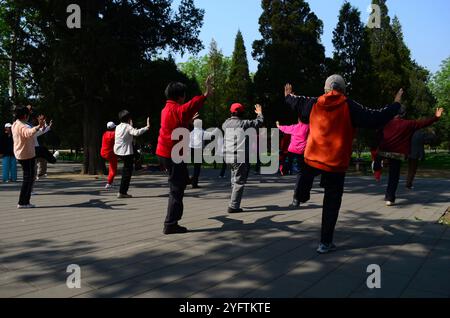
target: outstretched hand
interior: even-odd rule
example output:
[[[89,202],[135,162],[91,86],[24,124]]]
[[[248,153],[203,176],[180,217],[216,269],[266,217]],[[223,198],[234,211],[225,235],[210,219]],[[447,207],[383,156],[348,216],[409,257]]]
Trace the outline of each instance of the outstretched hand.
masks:
[[[280,126],[280,122],[278,121],[276,121],[276,125],[278,129]]]
[[[45,125],[45,116],[43,115],[39,115],[37,119],[38,119],[38,124],[39,128],[43,128]]]
[[[213,83],[213,79],[214,81],[213,75],[209,75],[207,78],[205,83],[206,91],[204,95],[206,97],[208,97],[213,94],[214,90]]]
[[[285,86],[285,97],[286,97],[293,94],[293,89],[291,84],[287,83]]]
[[[404,93],[404,91],[402,87],[397,93],[395,97],[395,102],[400,103],[402,102],[402,98]]]
[[[436,111],[435,115],[437,118],[441,118],[444,112],[444,109],[442,108],[437,108]]]
[[[259,115],[263,114],[262,113],[262,106],[258,104],[256,105],[255,106],[255,113]]]

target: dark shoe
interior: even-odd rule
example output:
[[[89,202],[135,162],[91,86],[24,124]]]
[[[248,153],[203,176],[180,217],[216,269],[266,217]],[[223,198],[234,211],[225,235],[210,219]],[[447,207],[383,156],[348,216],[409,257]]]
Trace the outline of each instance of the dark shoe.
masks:
[[[184,234],[188,232],[187,228],[178,225],[175,225],[171,226],[165,226],[164,230],[164,234],[166,235],[175,234]]]
[[[240,209],[234,209],[229,207],[228,209],[228,213],[232,214],[236,213],[240,213],[244,212],[243,209],[239,208]]]
[[[298,209],[300,206],[300,202],[297,200],[295,198],[289,207],[291,209]]]

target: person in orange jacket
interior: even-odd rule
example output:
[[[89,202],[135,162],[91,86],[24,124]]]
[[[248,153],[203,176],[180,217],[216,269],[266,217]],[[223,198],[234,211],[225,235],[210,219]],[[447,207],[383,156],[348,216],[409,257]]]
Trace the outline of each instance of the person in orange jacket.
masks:
[[[315,177],[322,174],[322,181],[325,192],[323,204],[321,239],[317,252],[323,254],[336,250],[336,246],[333,242],[335,226],[337,222],[342,201],[346,172],[350,164],[352,153],[352,144],[355,134],[356,128],[378,128],[384,125],[394,118],[400,112],[403,89],[398,92],[394,103],[379,111],[367,109],[346,96],[346,84],[341,75],[334,75],[327,78],[324,89],[326,93],[318,98],[311,98],[293,95],[292,86],[288,83],[285,87],[286,102],[289,107],[297,112],[303,123],[310,125],[310,131],[305,152],[305,166],[299,182],[298,197],[298,202],[292,202],[296,204],[305,203],[310,200],[310,194]]]

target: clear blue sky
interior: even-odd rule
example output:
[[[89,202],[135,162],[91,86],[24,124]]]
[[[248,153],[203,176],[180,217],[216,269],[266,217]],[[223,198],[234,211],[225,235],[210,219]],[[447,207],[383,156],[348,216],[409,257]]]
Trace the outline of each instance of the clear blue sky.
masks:
[[[442,61],[450,55],[450,0],[434,0],[430,1],[418,0],[388,0],[389,16],[397,15],[402,25],[406,43],[412,52],[412,57],[421,65],[433,72],[437,71]],[[262,11],[259,0],[195,0],[196,7],[205,9],[205,15],[204,24],[200,36],[206,49],[199,54],[206,55],[211,38],[215,39],[225,55],[231,55],[233,50],[235,36],[238,29],[242,31],[249,57],[250,69],[254,73],[257,68],[257,63],[251,56],[252,45],[253,41],[260,38],[258,21]],[[332,41],[332,33],[337,23],[338,12],[345,0],[309,0],[310,7],[324,23],[324,32],[322,38],[322,42],[326,48],[326,56],[331,56],[333,50]],[[372,0],[350,0],[349,2],[358,8],[362,13],[362,19],[366,22],[368,18],[367,8]],[[186,61],[188,54],[183,57],[176,57],[177,62]],[[174,0],[174,7],[178,4],[180,0]]]

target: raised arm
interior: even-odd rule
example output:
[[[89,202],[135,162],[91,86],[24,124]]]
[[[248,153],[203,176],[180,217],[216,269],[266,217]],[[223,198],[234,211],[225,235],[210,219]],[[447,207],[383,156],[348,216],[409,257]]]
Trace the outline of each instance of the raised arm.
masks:
[[[193,119],[196,114],[200,111],[208,97],[213,94],[214,90],[213,85],[213,78],[210,74],[207,79],[205,84],[206,90],[203,95],[194,97],[193,99],[186,103],[180,106],[179,110],[183,123],[187,124]]]
[[[300,116],[303,122],[309,123],[309,115],[311,111],[313,105],[317,102],[317,98],[313,98],[302,96],[297,96],[293,94],[292,84],[285,84],[285,102],[288,107],[295,112]]]
[[[413,121],[412,122],[411,124],[414,130],[419,130],[426,127],[430,126],[436,122],[442,117],[443,113],[443,108],[438,108],[435,113],[435,116],[431,118]]]
[[[129,129],[129,134],[135,137],[141,136],[142,135],[147,132],[150,128],[150,118],[147,118],[147,126],[143,128],[139,129],[133,128],[130,124]]]
[[[254,120],[247,120],[243,121],[243,129],[252,128],[258,128],[262,126],[264,122],[264,119],[262,111],[262,106],[258,104],[255,107],[255,113],[257,114],[257,118]]]
[[[350,109],[350,113],[353,126],[356,128],[365,128],[374,129],[379,128],[385,125],[393,119],[399,112],[401,108],[401,101],[403,93],[403,88],[397,94],[394,103],[383,108],[384,109],[377,110],[369,109],[354,101],[349,99],[347,102]]]

